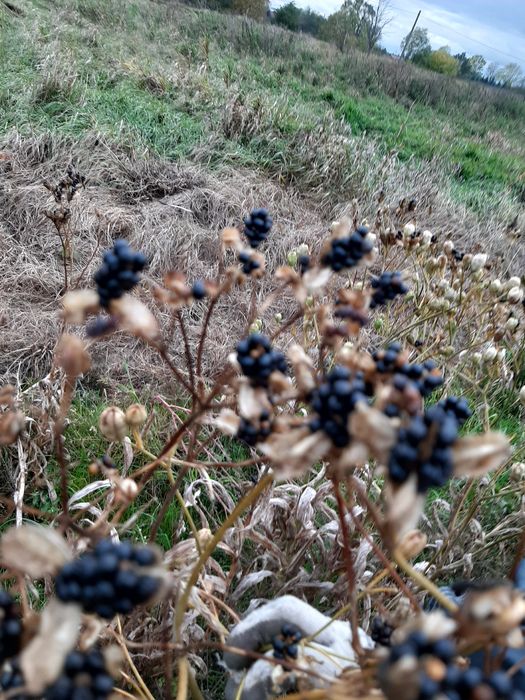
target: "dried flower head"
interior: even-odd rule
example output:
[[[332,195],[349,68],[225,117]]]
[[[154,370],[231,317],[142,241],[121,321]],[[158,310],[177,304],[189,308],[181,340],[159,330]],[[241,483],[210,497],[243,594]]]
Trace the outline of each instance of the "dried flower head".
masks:
[[[120,408],[112,406],[105,409],[101,414],[99,420],[99,428],[101,433],[110,441],[121,441],[127,433],[128,426],[125,413]]]

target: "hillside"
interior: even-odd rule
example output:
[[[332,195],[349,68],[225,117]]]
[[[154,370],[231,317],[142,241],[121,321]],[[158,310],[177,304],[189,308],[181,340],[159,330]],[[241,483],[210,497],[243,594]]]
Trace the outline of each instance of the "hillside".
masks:
[[[392,206],[403,198],[415,200],[424,225],[491,250],[509,262],[521,253],[510,234],[523,225],[525,133],[525,102],[511,93],[448,79],[387,58],[354,53],[344,57],[330,45],[235,17],[193,10],[173,2],[88,2],[19,0],[17,13],[1,5],[0,128],[4,134],[0,149],[4,153],[0,219],[12,262],[25,260],[14,280],[4,276],[3,310],[21,314],[8,340],[2,370],[14,370],[21,360],[35,377],[47,361],[47,341],[54,333],[52,301],[60,289],[61,265],[53,252],[58,244],[50,224],[41,218],[47,198],[41,184],[44,179],[56,180],[72,158],[89,181],[89,195],[82,209],[82,228],[90,227],[104,204],[109,226],[120,226],[119,211],[151,256],[153,274],[167,269],[187,248],[179,236],[207,236],[203,229],[224,226],[261,199],[293,226],[281,243],[289,247],[306,239],[342,213],[351,201],[358,205],[362,217],[374,217],[379,199]],[[206,271],[208,243],[201,252],[192,251],[196,274]],[[38,323],[41,346],[27,355],[28,338]],[[174,209],[166,209],[158,200],[179,193]],[[84,253],[92,249],[91,242],[83,237]]]
[[[39,697],[57,680],[70,690],[61,699],[253,700],[234,677],[235,649],[269,689],[279,671],[304,700],[367,698],[397,700],[407,684],[410,699],[445,697],[434,689],[465,671],[463,655],[514,640],[525,611],[522,592],[492,580],[509,576],[524,556],[525,434],[525,245],[525,102],[520,94],[441,76],[384,56],[339,52],[332,45],[266,25],[165,0],[0,0],[0,556],[3,574],[0,633],[15,618],[14,668],[0,659],[0,693],[24,679]],[[407,623],[442,630],[425,612],[432,598],[467,625],[444,624],[441,655],[423,639],[422,656],[438,680],[425,688],[410,645],[401,644],[401,675],[389,685],[382,656],[346,639],[359,626],[382,644]],[[228,636],[239,620],[260,603],[292,594],[311,605],[289,619],[286,606],[271,634]],[[484,616],[479,627],[469,602],[456,604],[437,588],[463,579],[486,582],[470,589]],[[102,649],[121,648],[110,660],[72,654],[93,644]],[[338,682],[342,663],[355,658],[356,668]],[[321,615],[341,618],[338,634]],[[515,683],[501,673],[494,688]],[[485,683],[479,697],[496,698]]]

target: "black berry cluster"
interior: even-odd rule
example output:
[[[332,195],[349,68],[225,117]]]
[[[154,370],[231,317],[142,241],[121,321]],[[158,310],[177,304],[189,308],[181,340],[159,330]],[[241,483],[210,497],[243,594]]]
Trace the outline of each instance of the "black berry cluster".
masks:
[[[381,616],[377,615],[372,620],[371,624],[370,635],[373,641],[383,646],[390,646],[391,642],[391,638],[394,628]]]
[[[44,696],[45,700],[106,700],[112,692],[114,684],[112,677],[107,672],[103,655],[99,650],[95,649],[85,653],[75,651],[70,653],[66,658],[63,673],[46,691]]]
[[[330,266],[336,273],[346,268],[351,268],[355,266],[360,262],[362,258],[373,250],[373,243],[366,238],[368,233],[368,228],[364,226],[360,226],[351,234],[345,237],[332,239],[331,244],[330,251],[323,256],[322,261],[323,265]]]
[[[407,426],[399,429],[397,441],[391,452],[388,467],[389,477],[396,483],[404,483],[412,473],[417,474],[418,490],[422,493],[433,487],[443,486],[452,475],[453,467],[451,448],[458,436],[459,423],[452,411],[445,410],[442,405],[436,404],[428,409],[423,416],[416,416],[411,419]]]
[[[254,446],[258,443],[262,442],[268,438],[272,430],[272,426],[270,418],[270,413],[267,411],[262,411],[258,424],[249,421],[242,417],[240,423],[237,434],[237,438],[243,441],[250,446]]]
[[[400,272],[384,272],[378,277],[374,277],[371,282],[371,285],[374,290],[369,307],[374,308],[380,305],[384,305],[389,301],[393,300],[396,296],[406,294],[409,290],[408,286],[404,283]]]
[[[25,682],[18,663],[18,659],[14,659],[8,664],[4,665],[0,674],[0,690],[4,692],[10,691],[9,697],[13,700],[31,700],[26,694],[14,694],[14,689],[24,687]]]
[[[457,421],[459,426],[462,426],[472,415],[472,411],[469,406],[467,400],[463,397],[459,397],[451,396],[439,402],[438,406],[442,407],[445,412],[454,416]]]
[[[375,362],[377,372],[381,374],[394,374],[393,386],[402,392],[409,383],[415,386],[422,397],[427,397],[443,383],[443,378],[437,369],[436,363],[432,360],[426,360],[422,363],[406,363],[401,359],[402,347],[400,343],[395,342],[388,345],[386,349],[373,352],[372,357]]]
[[[9,658],[13,657],[18,653],[21,643],[21,637],[23,629],[18,607],[14,600],[7,592],[0,590],[0,663]]]
[[[114,543],[110,540],[104,540],[97,544],[93,552],[84,554],[76,560],[65,565],[59,573],[56,580],[56,592],[58,597],[65,602],[79,602],[85,612],[94,613],[105,619],[110,619],[117,614],[129,614],[136,606],[148,602],[159,590],[160,582],[157,577],[140,572],[140,568],[155,566],[157,559],[155,552],[146,546],[136,546],[128,542]]]
[[[253,209],[250,215],[244,218],[244,233],[248,239],[249,243],[252,248],[256,248],[265,241],[273,225],[273,220],[266,209]]]
[[[63,672],[53,684],[47,687],[42,696],[38,696],[43,700],[105,700],[111,695],[114,685],[114,681],[107,671],[102,653],[97,648],[84,653],[74,651],[69,653],[65,660]],[[16,688],[25,686],[24,679],[16,659],[9,667],[5,668],[0,676],[0,688],[4,691],[12,691]],[[13,700],[36,700],[35,696],[29,696],[25,694],[13,695]]]
[[[414,632],[403,642],[391,647],[389,658],[386,663],[386,669],[402,659],[411,657],[422,661],[419,676],[419,691],[418,700],[432,700],[437,697],[452,700],[513,700],[525,700],[525,694],[520,690],[513,688],[513,679],[503,672],[497,671],[485,677],[481,669],[474,667],[463,669],[452,663],[455,653],[455,645],[451,640],[443,639],[432,642],[421,632]],[[389,694],[388,681],[384,685],[385,696],[394,700],[394,696]],[[426,669],[432,669],[432,678],[428,673]],[[399,697],[396,690],[396,700]]]
[[[242,265],[242,272],[247,275],[249,275],[261,268],[261,263],[257,259],[253,258],[249,251],[241,251],[238,256],[238,260]]]
[[[111,300],[119,298],[138,284],[140,278],[138,273],[143,270],[146,264],[146,258],[142,253],[133,251],[125,240],[117,240],[112,250],[104,252],[103,263],[94,276],[101,306],[107,308]]]
[[[296,659],[298,654],[298,643],[302,637],[302,633],[297,628],[290,624],[284,624],[281,629],[281,634],[272,638],[272,645],[274,650],[273,654],[274,658],[282,660],[288,657],[289,658]]]
[[[324,382],[313,392],[310,398],[310,403],[317,416],[312,419],[309,427],[312,432],[323,430],[331,439],[335,446],[341,448],[347,446],[350,441],[350,434],[348,428],[348,418],[358,402],[367,400],[366,393],[366,385],[362,373],[353,374],[345,367],[336,365],[326,377]]]
[[[254,333],[237,343],[237,359],[241,367],[243,374],[249,378],[253,386],[267,386],[270,375],[275,371],[287,374],[287,367],[284,355],[279,351],[273,348],[269,339],[261,333]]]

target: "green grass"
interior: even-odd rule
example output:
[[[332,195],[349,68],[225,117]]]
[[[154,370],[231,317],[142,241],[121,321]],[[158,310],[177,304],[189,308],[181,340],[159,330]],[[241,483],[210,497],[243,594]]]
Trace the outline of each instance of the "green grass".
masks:
[[[52,131],[77,138],[92,130],[175,161],[191,157],[198,147],[213,166],[231,165],[254,168],[307,188],[306,170],[310,167],[296,144],[301,135],[315,132],[328,116],[349,126],[354,134],[375,140],[378,157],[393,150],[403,162],[433,160],[447,179],[452,197],[480,213],[487,212],[487,201],[504,198],[511,202],[523,196],[525,140],[522,127],[525,111],[523,104],[495,95],[481,105],[454,92],[448,103],[438,95],[452,90],[452,80],[438,85],[432,99],[423,91],[424,82],[416,72],[400,94],[391,95],[388,72],[397,68],[359,55],[348,59],[325,45],[212,12],[197,12],[178,6],[174,9],[138,0],[117,9],[114,3],[59,1],[57,20],[46,3],[24,0],[25,18],[4,17],[0,29],[0,54],[5,67],[0,78],[0,128],[25,133]],[[250,130],[226,134],[221,126],[227,101],[237,94],[253,114]],[[482,117],[473,118],[474,107]]]

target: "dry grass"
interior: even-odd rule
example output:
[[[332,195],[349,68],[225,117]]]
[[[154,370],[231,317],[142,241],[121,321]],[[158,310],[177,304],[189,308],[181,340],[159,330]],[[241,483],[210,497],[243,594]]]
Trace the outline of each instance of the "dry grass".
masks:
[[[62,262],[60,241],[44,212],[51,202],[42,182],[58,180],[71,160],[87,178],[87,188],[72,202],[76,274],[88,265],[83,282],[88,281],[98,262],[99,250],[108,247],[114,238],[125,237],[151,260],[145,284],[158,284],[169,269],[182,269],[193,279],[215,275],[217,268],[219,231],[226,225],[236,224],[254,206],[265,205],[273,212],[277,230],[267,259],[270,270],[299,244],[306,243],[315,249],[331,220],[347,212],[373,222],[380,197],[392,212],[403,197],[417,201],[415,216],[441,238],[453,237],[458,246],[489,250],[503,270],[514,266],[521,253],[519,245],[510,245],[499,223],[480,220],[440,194],[439,179],[431,165],[400,164],[393,155],[378,161],[372,144],[361,138],[343,146],[328,128],[324,135],[305,135],[297,144],[297,152],[309,153],[310,163],[292,152],[288,157],[297,159],[310,181],[310,198],[303,197],[291,186],[284,187],[249,172],[226,169],[214,175],[197,166],[175,164],[118,147],[95,135],[79,141],[51,135],[25,139],[13,133],[0,144],[2,177],[0,188],[0,232],[4,254],[0,309],[2,315],[0,372],[7,378],[24,381],[46,373],[59,328],[57,308],[62,289]],[[148,353],[123,339],[101,344],[98,350],[103,382],[113,383],[126,376],[120,351],[126,347],[124,358],[132,377],[144,376],[144,368],[158,379],[158,373]],[[222,365],[227,348],[233,344],[232,328],[238,337],[246,322],[249,304],[241,291],[232,300],[221,304],[211,336],[217,352],[210,353],[206,372],[212,372]],[[333,200],[332,192],[323,190],[323,182],[341,178],[341,186],[354,195],[347,203]],[[199,311],[192,311],[188,318],[192,339],[198,336],[202,319]],[[178,340],[172,346],[176,357],[183,358]],[[270,289],[265,282],[258,293],[263,297]]]

